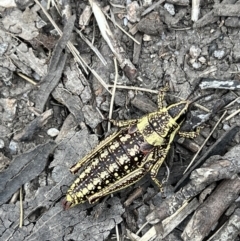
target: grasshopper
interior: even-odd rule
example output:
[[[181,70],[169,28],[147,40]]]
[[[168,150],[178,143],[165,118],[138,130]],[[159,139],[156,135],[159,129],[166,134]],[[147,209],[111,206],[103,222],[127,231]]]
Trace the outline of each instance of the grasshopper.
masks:
[[[80,168],[84,167],[79,176],[71,186],[67,192],[64,202],[64,208],[67,209],[83,202],[96,203],[100,198],[125,188],[135,183],[148,173],[150,173],[151,178],[162,191],[162,185],[156,177],[159,169],[164,161],[170,148],[172,142],[177,133],[181,136],[189,138],[193,138],[197,136],[200,131],[192,132],[183,132],[179,131],[191,102],[187,99],[174,104],[164,107],[163,102],[165,93],[167,86],[159,91],[158,102],[158,110],[148,114],[138,119],[112,121],[114,125],[120,127],[120,130],[114,133],[101,142],[87,155],[81,160],[70,168],[71,173],[77,173]]]

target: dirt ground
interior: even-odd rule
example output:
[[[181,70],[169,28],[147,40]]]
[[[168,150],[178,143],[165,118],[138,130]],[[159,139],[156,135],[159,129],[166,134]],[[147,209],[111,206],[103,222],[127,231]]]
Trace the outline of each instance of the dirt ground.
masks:
[[[0,3],[0,189],[0,240],[77,240],[81,241],[108,240],[240,240],[240,213],[239,204],[240,182],[238,175],[240,171],[239,117],[240,61],[240,1],[201,1],[175,0],[163,1],[125,1],[121,0],[103,1],[54,1],[50,4],[46,1],[21,1]],[[156,177],[163,183],[164,193],[159,192],[158,188],[148,175],[122,191],[100,198],[99,202],[92,204],[86,202],[65,210],[63,203],[68,189],[77,177],[68,170],[109,135],[118,129],[107,120],[126,120],[135,119],[158,110],[158,93],[160,89],[168,86],[164,105],[169,106],[187,99],[194,101],[186,115],[179,133],[175,137],[164,163]],[[200,134],[194,139],[184,138],[180,132],[197,131],[200,125]]]

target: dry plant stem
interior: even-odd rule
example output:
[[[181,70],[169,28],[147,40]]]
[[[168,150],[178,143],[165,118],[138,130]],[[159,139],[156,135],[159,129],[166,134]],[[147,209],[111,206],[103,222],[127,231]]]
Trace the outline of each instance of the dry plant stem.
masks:
[[[238,196],[240,192],[240,181],[239,177],[234,178],[236,179],[230,180],[224,180],[218,187],[210,197],[199,207],[183,232],[182,237],[185,240],[191,240],[200,241],[204,239],[209,233],[213,227],[218,221],[220,217],[224,212],[235,200]]]
[[[166,1],[164,0],[159,0],[159,1],[153,4],[144,11],[141,15],[143,17],[150,12],[156,8],[161,4]]]
[[[76,27],[75,30],[85,42],[92,50],[94,52],[104,65],[107,65],[107,63],[103,56],[102,55],[96,47],[83,35],[81,31],[79,31]]]
[[[34,85],[37,85],[37,83],[35,82],[30,78],[26,76],[21,73],[17,73],[18,75],[30,83]]]
[[[197,21],[199,16],[200,10],[200,0],[192,0],[192,7],[191,20],[195,22]]]
[[[116,85],[118,77],[118,70],[116,58],[114,58],[115,74],[114,86],[113,87],[111,100],[109,114],[109,119],[113,118],[112,117],[113,108],[115,95],[116,89]],[[111,124],[112,123],[108,122],[108,131],[110,130]]]
[[[240,109],[239,109],[224,119],[223,121],[228,121],[229,120],[239,113],[240,113]]]
[[[123,70],[127,77],[131,80],[133,80],[136,76],[136,68],[126,56],[126,55],[118,40],[112,33],[105,17],[105,16],[95,0],[89,0],[89,2],[92,8],[93,13],[98,24],[98,26],[102,35],[102,36],[107,43],[109,47],[118,61],[120,66]]]
[[[20,187],[20,213],[19,224],[19,228],[22,228],[23,224],[23,199],[22,201],[23,197],[22,192],[22,187]]]
[[[152,90],[144,88],[132,86],[126,86],[120,85],[116,85],[116,88],[119,89],[125,89],[137,91],[142,91],[151,93],[158,94],[159,92],[160,91],[154,90]],[[108,88],[112,88],[115,86],[113,85],[108,85]]]
[[[128,198],[124,203],[125,208],[126,207],[130,206],[130,205],[134,200],[143,195],[143,187],[140,187],[136,189]]]
[[[118,226],[117,223],[115,227],[116,233],[116,235],[117,241],[120,241],[119,232]]]
[[[138,41],[131,35],[122,28],[118,23],[114,22],[115,27],[116,26],[130,38],[137,44],[140,45],[140,42]],[[111,18],[106,14],[105,15],[106,17],[113,22]]]
[[[226,110],[221,117],[212,130],[209,135],[205,140],[204,142],[197,152],[192,159],[190,163],[186,169],[183,174],[185,174],[191,166],[202,149],[205,145],[208,140],[211,136],[216,128],[222,120],[226,114],[227,112]]]

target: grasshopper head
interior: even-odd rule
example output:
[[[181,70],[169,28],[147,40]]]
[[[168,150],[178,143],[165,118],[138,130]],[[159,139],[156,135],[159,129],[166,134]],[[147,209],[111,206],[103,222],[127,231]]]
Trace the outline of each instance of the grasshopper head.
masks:
[[[175,121],[175,122],[179,124],[185,119],[186,113],[189,107],[190,101],[181,101],[175,104],[171,105],[167,108],[168,112],[170,115]]]

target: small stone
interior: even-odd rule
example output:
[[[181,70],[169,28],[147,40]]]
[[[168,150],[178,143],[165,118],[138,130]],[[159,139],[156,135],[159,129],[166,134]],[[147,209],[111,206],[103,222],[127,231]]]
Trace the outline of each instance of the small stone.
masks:
[[[16,155],[18,151],[19,148],[17,147],[19,147],[17,142],[16,142],[12,140],[11,141],[9,145],[10,154],[12,155]]]
[[[58,135],[59,134],[59,130],[58,130],[55,128],[51,128],[47,130],[47,134],[52,137],[54,137]]]
[[[215,50],[213,53],[213,56],[218,59],[223,59],[225,56],[225,51],[222,49],[217,49],[219,50]]]
[[[147,42],[152,40],[151,36],[146,34],[144,34],[143,37],[143,41]]]
[[[0,149],[4,148],[5,144],[3,140],[1,138],[0,140]]]
[[[172,16],[175,15],[175,10],[174,5],[169,3],[165,3],[164,6],[164,7]]]
[[[230,127],[228,124],[224,124],[223,126],[223,130],[227,131],[228,129],[229,131]]]
[[[199,57],[200,53],[201,53],[201,49],[198,47],[194,45],[190,47],[189,53],[192,58],[195,59],[198,57]]]
[[[135,23],[139,21],[140,21],[140,7],[137,1],[134,1],[128,4],[127,5],[127,15],[126,17],[130,22]]]
[[[201,63],[197,62],[194,62],[192,65],[193,68],[196,69],[200,69],[202,67]]]
[[[206,62],[206,58],[202,56],[197,60],[203,64],[207,63]]]
[[[143,6],[146,7],[152,5],[152,0],[143,0]]]

